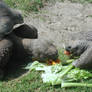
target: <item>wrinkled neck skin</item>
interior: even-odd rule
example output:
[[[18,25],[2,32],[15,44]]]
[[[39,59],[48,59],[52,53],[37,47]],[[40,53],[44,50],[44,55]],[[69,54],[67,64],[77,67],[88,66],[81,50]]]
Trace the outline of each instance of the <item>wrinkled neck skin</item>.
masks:
[[[83,40],[81,44],[82,44],[81,47],[83,51],[84,52],[89,46],[89,42],[84,40]]]
[[[92,41],[87,41],[87,48],[92,48]]]
[[[79,56],[85,52],[88,48],[92,47],[92,41],[82,40],[80,42],[81,45],[80,46],[81,50],[78,56]]]
[[[82,53],[84,54],[81,54],[80,58],[74,61],[73,61],[72,65],[79,68],[92,69],[92,42],[91,41],[87,41],[88,45],[87,49]]]
[[[73,46],[75,46],[71,48],[75,48],[71,50],[72,56],[72,57],[76,56],[80,56],[81,54],[85,52],[90,45],[90,42],[85,40],[79,40],[75,41]],[[77,46],[77,50],[76,48]]]

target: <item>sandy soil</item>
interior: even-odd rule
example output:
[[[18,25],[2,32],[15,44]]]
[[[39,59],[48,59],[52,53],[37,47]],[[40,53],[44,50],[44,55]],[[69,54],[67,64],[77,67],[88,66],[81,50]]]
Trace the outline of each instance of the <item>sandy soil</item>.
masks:
[[[55,44],[58,48],[62,48],[63,44],[63,43],[67,43],[69,39],[69,33],[74,32],[83,31],[87,31],[92,29],[92,5],[90,4],[82,4],[67,2],[63,2],[65,3],[59,2],[58,0],[54,3],[50,3],[41,10],[40,11],[38,14],[33,14],[33,13],[29,16],[25,18],[25,23],[30,24],[28,25],[33,25],[38,29],[39,37],[40,39],[44,39],[44,38],[49,40]]]

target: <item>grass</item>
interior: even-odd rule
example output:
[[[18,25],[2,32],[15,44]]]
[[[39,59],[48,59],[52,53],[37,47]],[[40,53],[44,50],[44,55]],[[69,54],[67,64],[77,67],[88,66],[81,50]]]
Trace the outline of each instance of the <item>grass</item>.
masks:
[[[16,70],[11,73],[9,72],[8,76],[7,77],[6,76],[4,80],[0,82],[0,92],[92,92],[92,88],[83,87],[67,88],[61,88],[61,87],[60,85],[56,86],[53,86],[46,84],[43,83],[41,78],[40,76],[42,72],[33,71],[29,71],[29,72],[22,74],[24,75],[19,75],[21,71],[22,72],[21,70],[25,70],[23,68],[23,66],[21,67],[18,69],[19,68],[15,68]],[[59,53],[61,54],[59,58],[63,60],[61,61],[64,61],[68,59],[68,58],[64,56],[62,52],[64,50],[60,50]],[[88,80],[86,81],[92,83],[92,79]],[[10,70],[12,70],[11,68]]]
[[[58,86],[52,86],[45,84],[43,84],[41,79],[40,76],[41,72],[31,71],[33,72],[30,72],[25,76],[19,79],[20,80],[15,80],[3,82],[1,82],[0,87],[0,92],[92,92],[92,88],[81,87],[71,88],[63,88],[61,89],[60,85]],[[92,80],[91,81],[92,83]]]
[[[45,3],[49,0],[3,0],[12,8],[13,8],[21,10],[26,14],[30,13],[31,11],[38,12],[43,6],[44,8]]]
[[[5,79],[5,80],[0,82],[0,92],[92,92],[92,88],[83,87],[69,88],[63,88],[61,89],[60,85],[56,86],[52,86],[45,84],[43,84],[41,79],[40,76],[41,72],[39,72],[33,71],[29,72],[24,76],[19,77],[20,71],[21,73],[20,69],[17,69],[16,72],[15,72],[8,74],[8,75]],[[10,7],[22,10],[26,13],[28,13],[32,11],[36,11],[35,12],[39,11],[40,8],[44,7],[45,2],[49,1],[47,0],[5,0],[5,1]],[[92,0],[70,0],[70,1],[75,2],[86,3],[84,2],[92,3]],[[58,52],[63,55],[62,56],[58,57],[62,59],[62,61],[64,61],[68,59],[68,57],[65,57],[62,52],[63,51]],[[87,82],[91,82],[92,84],[92,80],[87,80]],[[23,67],[21,67],[21,70],[23,70]]]
[[[80,3],[84,4],[82,3],[92,3],[92,0],[68,0],[75,3],[77,2]]]
[[[47,1],[48,2],[52,3],[58,1],[56,0],[3,0],[12,8],[14,8],[22,11],[24,16],[28,16],[30,12],[35,12],[36,13],[42,8],[46,5]],[[72,2],[83,3],[87,3],[85,2],[89,3],[92,3],[92,0],[68,0]],[[63,2],[66,0],[57,0]]]
[[[45,6],[48,1],[52,3],[52,2],[56,2],[57,0],[4,0],[11,8],[13,8],[18,9],[23,11],[21,12],[25,12],[23,13],[25,17],[26,16],[31,12],[33,11],[34,12],[38,12],[41,8]],[[69,1],[73,2],[86,3],[84,2],[91,3],[92,3],[92,0],[70,0]],[[66,0],[58,0],[59,1],[63,2]]]
[[[22,10],[26,12],[35,11],[39,11],[40,9],[40,8],[44,7],[45,3],[49,1],[53,2],[57,0],[4,0],[10,7],[15,8]],[[76,2],[85,3],[85,2],[92,3],[92,0],[68,0],[72,2]],[[58,0],[63,2],[66,0]]]

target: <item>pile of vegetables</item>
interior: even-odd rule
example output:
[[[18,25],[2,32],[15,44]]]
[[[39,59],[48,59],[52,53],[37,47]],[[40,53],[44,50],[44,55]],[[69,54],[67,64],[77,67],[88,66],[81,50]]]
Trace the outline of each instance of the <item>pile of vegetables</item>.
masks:
[[[27,69],[31,70],[30,71],[34,70],[38,71],[42,71],[41,77],[44,84],[45,83],[52,85],[61,85],[61,88],[66,87],[81,87],[79,86],[84,87],[92,87],[92,83],[87,83],[83,81],[85,81],[91,78],[92,78],[92,73],[91,73],[92,71],[90,71],[82,69],[77,68],[72,65],[72,62],[76,59],[80,57],[74,57],[74,59],[69,59],[69,56],[71,56],[70,52],[62,50],[59,50],[59,57],[57,58],[60,58],[56,60],[59,62],[56,62],[53,64],[54,61],[53,60],[51,64],[48,64],[51,66],[49,66],[45,64],[39,63],[38,61],[34,61],[34,62],[29,64],[26,68]]]
[[[30,71],[34,70],[39,71],[43,71],[41,75],[41,77],[43,81],[43,83],[46,83],[52,85],[61,85],[61,88],[66,87],[75,87],[79,86],[88,87],[92,87],[92,84],[86,83],[82,83],[82,80],[86,80],[87,79],[92,78],[92,74],[91,71],[83,70],[84,69],[75,68],[72,64],[64,65],[60,64],[62,63],[58,64],[57,64],[49,66],[46,65],[38,62],[39,61],[34,61],[33,63],[28,65],[26,68],[26,69],[30,69]],[[72,60],[68,60],[67,62],[74,61]]]

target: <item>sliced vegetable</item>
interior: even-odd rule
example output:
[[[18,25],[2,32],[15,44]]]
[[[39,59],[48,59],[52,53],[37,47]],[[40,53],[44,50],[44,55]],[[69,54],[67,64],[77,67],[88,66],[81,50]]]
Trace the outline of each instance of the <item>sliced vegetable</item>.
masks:
[[[57,85],[61,84],[61,79],[59,75],[58,74],[50,73],[43,73],[41,76],[41,77],[43,81],[43,83],[47,83],[53,85]]]
[[[47,64],[50,65],[54,65],[59,63],[62,62],[58,59],[55,61],[54,61],[51,59],[47,61]]]
[[[62,81],[61,86],[61,88],[68,87],[92,87],[92,84],[86,83],[63,83]]]
[[[62,79],[73,67],[74,67],[71,63],[64,72],[60,75]]]
[[[49,66],[43,64],[38,62],[39,61],[36,61],[32,63],[27,66],[26,69],[41,71],[43,71],[41,75],[41,77],[43,81],[43,83],[46,83],[52,85],[60,85],[61,83],[61,87],[75,87],[79,86],[88,87],[92,87],[92,84],[82,83],[74,83],[76,82],[80,82],[78,81],[84,80],[90,78],[92,78],[92,73],[89,71],[77,68],[76,68],[71,64],[66,66],[62,66],[60,62],[60,64],[57,64]],[[65,81],[67,82],[63,82],[63,80]],[[70,82],[72,83],[69,83]]]
[[[68,64],[69,64],[73,62],[74,60],[75,59],[70,59],[65,62]]]
[[[92,78],[92,73],[89,72],[89,71],[77,68],[72,69],[69,73],[68,71],[68,74],[66,75],[66,79],[69,81],[77,81],[84,80],[90,78]]]
[[[34,61],[33,63],[29,63],[25,68],[25,69],[34,70],[38,67],[42,67],[41,68],[45,67],[45,65],[41,63],[37,62],[39,61]]]
[[[69,56],[70,54],[70,52],[65,50],[64,53],[64,54]]]

